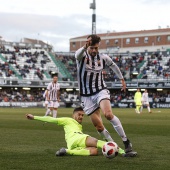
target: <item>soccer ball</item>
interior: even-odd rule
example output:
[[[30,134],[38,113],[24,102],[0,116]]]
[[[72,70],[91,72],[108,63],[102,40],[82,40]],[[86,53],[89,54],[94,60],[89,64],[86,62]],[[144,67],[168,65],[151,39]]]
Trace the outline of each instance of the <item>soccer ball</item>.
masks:
[[[118,146],[115,142],[108,142],[106,143],[105,143],[102,149],[102,152],[105,157],[110,159],[116,157],[118,154],[119,147]]]

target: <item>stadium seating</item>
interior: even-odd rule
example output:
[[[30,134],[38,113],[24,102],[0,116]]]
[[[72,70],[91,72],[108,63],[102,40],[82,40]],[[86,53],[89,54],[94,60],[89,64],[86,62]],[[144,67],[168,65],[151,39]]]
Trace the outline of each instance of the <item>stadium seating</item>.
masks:
[[[168,79],[170,75],[169,76],[170,72],[170,56],[157,55],[153,54],[150,56],[145,56],[145,60],[146,60],[145,64],[140,68],[140,72],[143,74],[142,78],[144,79],[153,80],[151,79],[156,80],[162,80],[160,81]]]
[[[23,48],[13,47],[5,44],[4,49],[1,49],[0,54],[0,77],[6,77],[30,80],[34,80],[38,79],[43,80],[49,80],[52,78],[49,74],[49,68],[51,67],[55,68],[59,70],[59,80],[72,81],[77,81],[77,70],[75,58],[73,53],[56,53],[55,55],[44,50],[45,49]],[[165,80],[169,78],[170,74],[170,56],[166,56],[167,54],[156,53],[146,54],[148,53],[143,54],[137,53],[128,53],[124,54],[109,54],[113,61],[117,64],[126,80],[130,80],[135,81],[137,77],[139,81],[144,79],[149,80]],[[103,72],[103,76],[106,81],[118,81],[118,79],[111,69],[107,68]],[[134,73],[138,73],[136,77]]]
[[[49,67],[56,67],[55,63],[51,60],[51,58],[45,50],[41,49],[22,49],[16,48],[15,51],[10,48],[10,51],[9,49],[1,50],[0,59],[1,59],[0,62],[2,64],[8,65],[9,69],[11,68],[14,73],[14,77],[18,77],[20,79],[27,79],[31,80],[36,79],[44,80],[47,79],[51,79],[50,75],[48,73]],[[1,76],[5,76],[4,74]]]

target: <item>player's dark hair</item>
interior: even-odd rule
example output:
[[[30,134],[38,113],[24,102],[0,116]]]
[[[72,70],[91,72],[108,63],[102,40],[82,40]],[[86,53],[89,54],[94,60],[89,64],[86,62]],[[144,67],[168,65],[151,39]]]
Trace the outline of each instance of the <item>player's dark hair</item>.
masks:
[[[57,77],[58,77],[58,74],[56,73],[54,74],[52,74],[52,78]]]
[[[78,111],[83,111],[83,108],[81,107],[77,107],[73,110],[73,114]]]
[[[101,40],[101,39],[98,35],[94,34],[90,35],[87,37],[88,38],[86,39],[91,38],[92,42],[92,44],[90,45],[95,46],[93,45],[98,44]]]

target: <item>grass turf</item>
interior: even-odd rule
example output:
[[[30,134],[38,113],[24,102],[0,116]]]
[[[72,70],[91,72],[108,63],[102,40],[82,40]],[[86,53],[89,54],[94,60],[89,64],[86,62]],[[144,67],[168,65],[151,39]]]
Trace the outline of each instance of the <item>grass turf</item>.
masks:
[[[54,124],[39,122],[41,121],[30,121],[25,118],[26,113],[42,116],[44,115],[45,109],[41,108],[0,108],[0,170],[22,170],[26,169],[31,170],[61,170],[66,169],[73,170],[71,169],[81,170],[85,169],[92,170],[108,170],[112,169],[125,170],[123,169],[132,170],[151,170],[149,169],[158,170],[166,170],[170,169],[170,164],[169,162],[170,158],[169,154],[170,150],[169,144],[170,116],[169,109],[154,109],[152,114],[147,113],[145,108],[143,114],[139,115],[135,113],[134,109],[113,109],[114,114],[118,116],[122,123],[128,138],[132,141],[134,150],[138,152],[138,156],[134,158],[124,158],[120,156],[110,160],[105,158],[100,151],[100,155],[91,157],[76,156],[56,157],[55,152],[62,147],[67,147],[64,138],[63,128]],[[83,126],[84,132],[99,139],[101,139],[87,116],[84,116]],[[103,118],[106,127],[120,147],[124,148],[121,139],[113,129],[109,122]],[[58,117],[68,116],[71,117],[73,108],[60,108],[58,112]]]

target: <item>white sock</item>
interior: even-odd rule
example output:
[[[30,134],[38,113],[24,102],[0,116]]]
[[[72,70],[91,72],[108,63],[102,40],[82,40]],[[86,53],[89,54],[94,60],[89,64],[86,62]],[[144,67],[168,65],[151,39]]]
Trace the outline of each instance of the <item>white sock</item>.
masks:
[[[48,108],[45,114],[45,116],[48,116],[51,111],[49,108]]]
[[[147,107],[148,111],[149,113],[150,111],[150,106]]]
[[[57,110],[53,110],[53,117],[56,118],[57,116]]]
[[[104,140],[109,141],[114,141],[107,130],[105,128],[102,132],[98,132]]]
[[[143,106],[141,106],[140,111],[141,113],[143,109]]]
[[[123,128],[121,123],[119,119],[114,115],[113,119],[111,120],[110,121],[113,126],[115,130],[119,135],[122,139],[124,141],[128,140],[127,139],[126,135]]]

